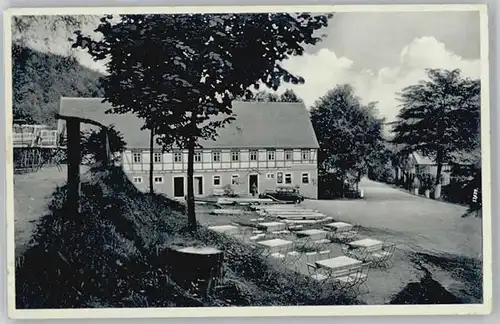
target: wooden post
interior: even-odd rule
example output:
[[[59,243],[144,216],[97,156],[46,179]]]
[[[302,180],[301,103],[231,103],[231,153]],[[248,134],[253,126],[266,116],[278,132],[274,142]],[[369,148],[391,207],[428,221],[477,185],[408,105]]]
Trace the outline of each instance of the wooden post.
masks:
[[[103,148],[103,152],[101,152],[102,155],[101,160],[102,158],[102,163],[104,167],[108,167],[110,163],[110,149],[109,140],[108,129],[102,126],[101,131],[101,141],[102,139],[104,145]]]
[[[77,217],[79,210],[79,197],[80,175],[80,163],[81,159],[80,144],[80,121],[71,119],[66,120],[67,126],[67,202],[67,212],[69,213],[68,218]]]
[[[150,194],[154,194],[154,181],[153,177],[154,167],[154,160],[153,162],[154,155],[153,151],[154,147],[154,129],[155,128],[151,127],[150,134],[150,139],[149,148],[150,150],[149,155],[150,153],[149,159],[150,157],[149,166],[149,190]]]

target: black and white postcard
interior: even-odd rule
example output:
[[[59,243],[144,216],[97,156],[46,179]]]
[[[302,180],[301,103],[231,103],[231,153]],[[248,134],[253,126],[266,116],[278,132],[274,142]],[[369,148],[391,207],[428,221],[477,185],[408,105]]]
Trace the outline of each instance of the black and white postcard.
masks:
[[[9,313],[12,318],[56,318],[373,315],[378,314],[489,314],[492,296],[488,29],[486,5],[402,5],[386,6],[339,6],[106,8],[55,8],[10,9],[5,15],[7,179],[7,221]]]

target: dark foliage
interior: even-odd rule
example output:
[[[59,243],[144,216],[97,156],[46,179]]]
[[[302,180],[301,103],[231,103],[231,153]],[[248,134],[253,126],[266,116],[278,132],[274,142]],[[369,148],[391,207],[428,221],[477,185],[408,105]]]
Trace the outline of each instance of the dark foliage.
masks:
[[[361,176],[365,174],[375,158],[377,153],[382,149],[383,140],[382,135],[383,119],[377,117],[376,103],[371,103],[367,105],[362,105],[359,98],[355,94],[354,89],[349,85],[340,85],[330,91],[318,101],[311,110],[311,119],[320,147],[318,154],[318,167],[322,170],[335,172],[342,182],[350,175],[360,180]]]
[[[400,93],[401,109],[393,130],[395,134],[394,143],[403,144],[407,153],[418,152],[435,160],[437,165],[436,185],[440,178],[443,164],[454,162],[454,154],[461,151],[471,151],[478,147],[479,139],[480,107],[480,81],[462,77],[459,69],[454,70],[428,69],[428,80],[422,80],[418,84],[407,87]]]
[[[81,151],[82,161],[89,163],[100,162],[105,158],[106,150],[106,142],[104,136],[100,131],[90,130],[81,132]],[[112,127],[110,127],[107,131],[109,150],[110,154],[120,153],[124,151],[126,147],[126,143],[123,139],[123,135]]]
[[[265,102],[304,102],[294,91],[290,89],[286,89],[285,92],[280,95],[263,90],[255,93],[250,93],[245,96],[247,97],[239,97],[238,100],[248,101]]]
[[[429,190],[433,189],[433,187],[436,181],[435,176],[431,174],[427,173],[423,173],[417,175],[420,184],[420,188],[424,190]]]
[[[13,119],[24,119],[27,123],[45,124],[54,126],[56,122],[54,114],[58,112],[61,96],[90,97],[101,97],[103,93],[100,79],[102,75],[79,64],[75,58],[42,53],[31,49],[14,44],[12,50],[13,80]]]
[[[165,150],[175,146],[188,150],[187,185],[187,211],[192,230],[196,230],[193,177],[194,171],[194,151],[201,139],[216,139],[217,130],[234,120],[231,103],[233,99],[248,94],[251,86],[258,88],[261,83],[276,91],[282,82],[303,83],[305,79],[288,72],[280,62],[292,56],[304,54],[304,45],[314,45],[322,39],[315,32],[328,25],[328,16],[303,13],[283,13],[227,14],[129,15],[121,15],[118,22],[113,21],[112,15],[103,17],[96,31],[102,34],[102,39],[95,39],[77,31],[73,47],[85,49],[96,60],[110,59],[107,65],[109,74],[104,80],[104,99],[113,105],[112,113],[132,112],[144,120],[144,128],[150,129]]]

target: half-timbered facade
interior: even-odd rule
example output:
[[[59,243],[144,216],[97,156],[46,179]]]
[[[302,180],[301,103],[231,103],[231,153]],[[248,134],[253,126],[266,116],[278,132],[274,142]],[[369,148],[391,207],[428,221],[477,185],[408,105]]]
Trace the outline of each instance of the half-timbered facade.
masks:
[[[295,103],[233,102],[233,109],[236,119],[229,125],[218,131],[219,136],[215,141],[203,139],[200,143],[202,147],[194,153],[194,187],[196,196],[204,196],[221,193],[229,188],[240,195],[250,195],[253,186],[259,192],[266,190],[272,190],[279,186],[288,186],[297,187],[304,196],[317,199],[317,154],[318,144],[309,117],[309,113],[303,104]],[[155,144],[152,156],[149,147],[149,132],[139,130],[143,122],[134,116],[128,115],[111,115],[102,113],[110,107],[100,99],[80,98],[62,98],[61,109],[84,110],[89,118],[93,118],[102,123],[112,125],[123,134],[128,149],[122,154],[121,162],[123,169],[133,183],[142,190],[149,189],[149,170],[152,157],[154,170],[153,179],[155,190],[172,197],[185,197],[187,188],[187,150],[174,150],[165,152]]]

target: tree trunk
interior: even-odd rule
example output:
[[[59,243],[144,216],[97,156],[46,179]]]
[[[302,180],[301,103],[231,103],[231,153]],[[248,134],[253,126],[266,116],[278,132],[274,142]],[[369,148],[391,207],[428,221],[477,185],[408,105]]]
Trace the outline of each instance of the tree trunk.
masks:
[[[67,193],[66,206],[69,218],[77,217],[79,210],[79,198],[80,176],[80,164],[81,160],[80,143],[80,122],[73,120],[67,120]]]
[[[345,179],[344,174],[342,174],[341,179],[341,198],[345,198]]]
[[[357,176],[356,191],[359,192],[359,185],[361,178],[361,173],[359,170]]]
[[[154,192],[154,182],[153,175],[154,167],[154,163],[153,159],[154,155],[153,151],[154,145],[154,129],[152,126],[150,134],[150,141],[149,145],[150,153],[150,157],[149,176],[149,188],[150,194],[153,194]]]
[[[194,153],[195,149],[194,140],[193,138],[188,145],[188,159],[187,182],[187,200],[186,198],[187,206],[187,211],[188,221],[189,227],[192,232],[195,232],[197,228],[195,211],[194,190],[193,182],[194,180]]]
[[[101,153],[103,157],[100,157],[102,161],[102,165],[107,168],[110,164],[110,155],[111,157],[110,151],[109,138],[108,134],[107,129],[103,127],[101,130],[101,136],[104,146],[103,144],[103,149]]]
[[[437,169],[435,183],[436,186],[440,184],[442,182],[440,181],[442,170],[443,165],[442,160],[442,158],[440,153],[438,153],[437,156],[436,161],[437,165]]]

